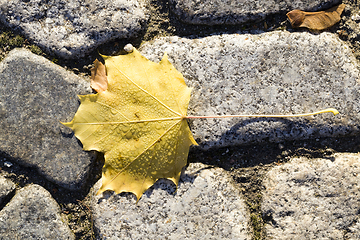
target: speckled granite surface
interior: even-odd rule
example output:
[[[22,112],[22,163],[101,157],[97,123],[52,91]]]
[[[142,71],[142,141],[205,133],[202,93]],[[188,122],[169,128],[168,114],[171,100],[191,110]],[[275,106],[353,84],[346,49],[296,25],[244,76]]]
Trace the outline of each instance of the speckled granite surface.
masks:
[[[20,190],[19,190],[9,204],[5,208],[0,211],[0,235],[2,239],[69,239],[67,240],[75,239],[74,235],[60,215],[60,209],[57,203],[45,189],[38,185],[30,185]]]
[[[298,8],[309,11],[323,9],[340,2],[336,0],[316,1],[301,0],[291,1],[257,1],[128,0],[106,1],[54,0],[0,0],[0,58],[7,57],[0,64],[0,176],[5,176],[7,180],[0,180],[0,197],[6,196],[0,206],[0,238],[39,239],[159,239],[263,239],[310,238],[359,239],[358,184],[358,165],[360,140],[354,136],[359,133],[359,61],[360,57],[359,32],[360,10],[357,1],[343,0],[346,5],[341,22],[323,33],[313,33],[303,29],[292,29],[285,16],[286,11]],[[208,169],[199,163],[193,164],[184,172],[177,192],[171,183],[162,179],[145,193],[137,204],[131,194],[114,195],[111,191],[95,197],[94,193],[101,182],[88,191],[101,175],[101,161],[92,161],[94,156],[82,151],[81,146],[69,130],[61,126],[59,121],[70,121],[78,106],[77,94],[90,93],[89,84],[64,68],[87,74],[98,53],[93,49],[102,44],[101,49],[114,54],[128,42],[140,47],[141,52],[152,60],[160,60],[165,50],[177,69],[184,75],[188,84],[194,88],[189,113],[193,115],[255,113],[281,114],[313,111],[329,107],[337,107],[341,114],[335,117],[330,114],[300,119],[253,119],[197,120],[190,121],[193,132],[201,145],[192,149],[190,158],[192,162],[210,163],[214,165]],[[39,46],[45,53],[46,57],[59,65],[23,50],[14,50],[5,57],[13,46],[24,46],[40,54]],[[90,175],[95,179],[87,182],[91,164],[98,165]]]
[[[84,152],[71,131],[62,125],[60,121],[70,121],[72,116],[76,111],[79,105],[77,101],[77,94],[83,94],[91,92],[89,85],[86,81],[52,63],[44,58],[25,50],[18,49],[11,52],[0,64],[0,150],[13,158],[18,162],[27,166],[34,166],[48,179],[64,187],[71,189],[79,189],[83,185],[89,170],[89,166],[95,157],[95,153]]]
[[[358,239],[360,235],[358,216],[358,205],[360,194],[359,192],[360,180],[358,176],[360,173],[360,159],[359,154],[336,154],[330,158],[311,159],[301,158],[294,158],[289,163],[276,167],[270,171],[264,181],[264,184],[266,189],[263,194],[262,210],[267,217],[273,219],[266,226],[269,239],[345,239]]]
[[[92,197],[92,208],[94,213],[95,227],[101,239],[139,239],[144,237],[148,239],[225,239],[251,239],[249,218],[244,201],[232,181],[224,170],[218,168],[214,168],[199,163],[190,164],[182,176],[176,193],[175,186],[168,181],[160,180],[149,190],[144,194],[137,204],[133,195],[127,194],[115,195],[109,192]],[[101,183],[95,185],[94,193],[99,189]]]
[[[71,1],[57,0],[44,1],[38,0],[33,1],[17,0],[2,0],[0,3],[0,19],[2,23],[21,31],[26,36],[34,41],[43,49],[49,53],[54,53],[60,57],[71,58],[82,57],[101,44],[119,38],[128,38],[136,36],[143,27],[148,17],[146,10],[147,1],[105,0],[100,1],[80,0],[69,0]]]
[[[204,1],[196,0],[170,0],[174,11],[182,21],[193,24],[206,24],[210,25],[217,24],[235,24],[247,22],[250,20],[256,21],[264,18],[268,15],[278,12],[284,12],[296,9],[300,9],[308,11],[318,11],[340,3],[340,0],[327,0],[323,1],[305,0],[297,0],[293,1],[283,0],[259,0],[255,1],[237,0],[202,0]]]
[[[308,33],[291,33],[283,31],[270,32],[255,35],[247,34],[225,34],[196,39],[173,37],[158,39],[141,47],[141,52],[151,60],[158,60],[166,51],[173,65],[184,75],[187,85],[193,88],[192,94],[189,106],[188,115],[201,115],[274,114],[292,114],[318,111],[329,107],[336,108],[340,111],[339,115],[326,114],[305,118],[270,119],[262,118],[253,119],[245,118],[217,119],[196,119],[190,122],[191,128],[197,142],[205,149],[215,146],[225,146],[270,141],[277,142],[287,140],[294,140],[320,137],[339,136],[347,134],[354,134],[358,132],[360,114],[359,89],[359,73],[357,62],[348,46],[337,38],[334,34],[326,33],[315,35]]]

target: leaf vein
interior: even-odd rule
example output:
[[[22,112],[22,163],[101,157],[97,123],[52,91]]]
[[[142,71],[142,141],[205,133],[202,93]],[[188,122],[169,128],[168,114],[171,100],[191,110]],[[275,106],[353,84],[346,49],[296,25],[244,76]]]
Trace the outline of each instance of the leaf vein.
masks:
[[[168,106],[153,95],[144,89],[131,79],[124,73],[114,64],[113,63],[114,68],[115,68],[126,78],[142,91],[150,96],[170,111],[176,114],[177,115],[182,116],[182,114],[177,112],[173,110]]]
[[[152,143],[142,152],[131,161],[120,171],[107,183],[107,185],[114,181],[122,172],[126,169],[135,161],[148,150],[153,146],[164,136],[173,128],[176,124],[181,123],[182,120],[176,122],[172,125],[161,135]],[[106,188],[106,186],[101,186],[104,188]]]

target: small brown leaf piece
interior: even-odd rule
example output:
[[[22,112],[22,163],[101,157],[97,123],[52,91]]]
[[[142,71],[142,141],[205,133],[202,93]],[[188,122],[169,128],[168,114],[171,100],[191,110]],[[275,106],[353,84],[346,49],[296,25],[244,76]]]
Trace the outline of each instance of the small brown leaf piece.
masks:
[[[341,20],[341,15],[345,7],[345,4],[340,4],[324,11],[314,12],[306,12],[299,10],[295,10],[291,11],[286,14],[289,19],[291,24],[293,28],[304,27],[308,28],[311,30],[315,30],[320,31],[331,27]]]
[[[99,61],[96,59],[94,62],[94,66],[91,70],[91,88],[97,92],[102,92],[108,89],[108,82],[107,78],[105,65],[104,65]]]

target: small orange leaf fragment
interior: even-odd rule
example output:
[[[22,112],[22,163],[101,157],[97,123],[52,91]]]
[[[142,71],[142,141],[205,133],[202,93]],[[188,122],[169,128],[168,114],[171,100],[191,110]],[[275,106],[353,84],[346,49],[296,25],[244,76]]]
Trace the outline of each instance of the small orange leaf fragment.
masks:
[[[94,62],[94,66],[91,70],[91,88],[97,92],[102,92],[108,89],[108,82],[107,78],[105,65],[104,65],[99,61],[96,59]]]
[[[286,14],[293,28],[304,27],[308,28],[308,29],[320,31],[331,27],[341,20],[341,15],[345,7],[345,4],[340,4],[324,11],[314,12],[306,12],[299,10],[295,10],[291,11]]]

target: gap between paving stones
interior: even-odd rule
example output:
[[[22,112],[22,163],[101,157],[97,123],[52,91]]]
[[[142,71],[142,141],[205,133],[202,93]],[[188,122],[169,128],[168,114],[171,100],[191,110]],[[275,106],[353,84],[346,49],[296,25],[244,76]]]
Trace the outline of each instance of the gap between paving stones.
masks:
[[[76,239],[95,239],[94,236],[92,221],[92,214],[89,208],[90,204],[90,200],[88,194],[91,188],[101,177],[101,171],[104,161],[102,154],[98,154],[98,157],[91,169],[89,173],[89,177],[81,189],[74,191],[61,187],[51,182],[39,174],[35,168],[22,166],[14,162],[12,158],[1,153],[0,154],[0,174],[13,182],[17,191],[30,184],[36,184],[42,186],[47,190],[60,206],[62,217],[68,221],[70,229],[74,232]],[[15,194],[15,190],[11,195],[8,195],[0,205],[0,210],[2,210]],[[11,167],[6,167],[5,162],[13,164]]]
[[[178,189],[167,180],[163,179],[159,181],[144,194],[139,202],[135,204],[134,196],[128,193],[116,194],[109,192],[97,196],[93,195],[92,204],[96,228],[101,239],[113,238],[118,239],[184,239],[250,239],[248,211],[243,200],[239,195],[239,191],[228,177],[227,172],[222,169],[205,165],[201,163],[191,163],[181,176]],[[98,182],[94,187],[93,192],[97,191],[102,183]]]
[[[271,222],[271,220],[264,216],[261,210],[262,192],[264,188],[262,180],[269,170],[276,166],[282,165],[295,157],[304,157],[309,159],[318,158],[326,158],[331,156],[335,153],[347,152],[352,153],[358,153],[360,150],[360,139],[358,135],[353,137],[335,138],[324,138],[302,141],[297,141],[278,143],[271,143],[260,145],[256,145],[215,149],[211,149],[206,151],[192,151],[189,157],[189,162],[200,162],[211,165],[220,167],[228,171],[232,176],[236,182],[245,199],[251,214],[252,225],[254,234],[253,239],[264,239],[265,234],[264,223]]]
[[[229,34],[241,31],[252,33],[267,32],[275,30],[286,30],[300,32],[310,32],[305,29],[292,29],[291,25],[287,19],[286,12],[275,13],[266,16],[264,20],[247,22],[235,25],[212,25],[214,26],[186,24],[180,21],[178,17],[170,10],[170,6],[167,0],[153,0],[149,2],[150,10],[150,16],[146,29],[140,33],[138,37],[125,39],[117,39],[106,43],[99,46],[97,50],[91,52],[85,57],[70,60],[62,59],[50,54],[46,54],[36,47],[31,40],[23,36],[17,31],[14,32],[17,39],[18,35],[25,41],[21,44],[14,45],[9,43],[10,47],[5,50],[6,53],[15,47],[27,46],[37,53],[62,66],[75,72],[88,75],[94,58],[101,58],[98,54],[98,52],[105,55],[116,55],[124,52],[123,47],[128,43],[132,43],[133,46],[138,47],[143,43],[153,40],[155,38],[165,36],[177,36],[181,37],[192,36],[203,37],[217,34],[217,35],[226,33]],[[354,0],[344,0],[342,2],[348,6],[342,15],[343,19],[346,18],[346,21],[342,21],[326,31],[338,33],[340,38],[345,41],[348,41],[350,46],[353,45],[354,49],[354,53],[357,57],[360,53],[360,46],[356,41],[360,35],[358,29],[357,22],[350,17],[359,13],[359,8]],[[13,31],[1,24],[0,29],[0,33],[3,31]],[[5,51],[3,50],[0,42],[0,53]]]
[[[356,147],[346,146],[355,143],[359,144],[356,137],[351,137],[349,138],[325,139],[319,139],[309,143],[309,141],[289,142],[277,145],[271,144],[269,146],[257,145],[247,147],[233,148],[228,148],[213,150],[206,152],[196,153],[192,152],[189,157],[189,161],[198,161],[193,159],[200,159],[196,156],[200,156],[205,159],[204,162],[209,163],[213,165],[222,167],[228,170],[238,170],[238,173],[233,173],[234,177],[245,190],[251,190],[249,191],[242,191],[249,200],[257,199],[258,191],[251,188],[250,185],[254,185],[259,184],[262,175],[261,172],[265,172],[279,161],[286,161],[287,158],[291,156],[314,156],[320,157],[333,152],[332,148],[336,151],[343,151],[356,152],[360,151]],[[31,182],[31,180],[26,180],[26,176],[36,175],[31,169],[27,169],[20,166],[16,166],[12,169],[2,169],[12,176],[8,176],[21,186],[25,186],[26,184]],[[228,157],[230,153],[234,162],[234,169],[227,165],[226,160],[224,156]],[[257,155],[255,154],[260,151],[267,151],[271,152],[270,157]],[[34,180],[34,182],[38,182],[42,185],[46,185],[49,183],[45,180]],[[261,161],[257,162],[251,159],[268,159],[269,163],[265,163]],[[25,177],[19,177],[23,171],[29,171]],[[241,170],[236,167],[236,164],[245,169]],[[241,156],[242,160],[236,160],[237,156]],[[340,141],[346,145],[344,146],[339,146]],[[153,35],[149,34],[149,38],[153,38],[156,34]],[[48,186],[47,190],[51,191],[52,186]],[[110,51],[113,46],[108,47],[104,46]],[[3,158],[1,164],[8,159]],[[273,151],[276,147],[280,150],[278,151]],[[264,21],[257,25],[261,25],[266,21]],[[76,68],[71,64],[68,65],[72,65],[70,68]],[[197,33],[206,35],[208,33]],[[52,59],[51,55],[46,57]],[[14,171],[13,171],[15,167],[19,169]],[[244,158],[245,163],[241,162]],[[261,189],[260,184],[257,188]],[[260,214],[260,212],[252,211]],[[81,70],[82,71],[86,72],[86,70]],[[100,172],[98,168],[98,173]]]
[[[99,46],[97,50],[90,52],[86,57],[74,59],[62,59],[50,54],[47,54],[42,51],[30,40],[20,34],[19,32],[11,30],[4,25],[0,25],[0,35],[4,32],[13,32],[14,36],[10,41],[0,42],[0,56],[5,54],[15,47],[27,47],[37,54],[44,56],[55,63],[78,74],[88,76],[93,62],[96,58],[101,59],[98,53],[106,55],[115,55],[125,53],[122,48],[128,43],[132,43],[133,46],[138,47],[143,43],[153,40],[154,38],[166,36],[177,36],[181,37],[192,36],[203,37],[212,35],[229,34],[240,31],[239,30],[250,33],[268,32],[276,30],[286,30],[300,32],[310,32],[305,29],[292,29],[291,25],[287,19],[285,12],[267,15],[264,20],[234,25],[215,25],[211,26],[203,25],[194,25],[181,22],[175,14],[171,10],[167,0],[152,0],[149,5],[150,7],[150,15],[147,27],[137,38],[122,39],[118,39]],[[359,13],[359,8],[354,0],[345,0],[341,2],[348,5],[342,16],[344,20],[345,17],[347,21],[343,21],[326,31],[337,33],[342,40],[347,41],[352,49],[355,56],[360,60],[360,43],[357,41],[360,37],[360,24],[350,17]],[[21,38],[20,42],[15,40]]]
[[[310,140],[247,146],[212,149],[205,151],[191,150],[188,162],[199,162],[222,168],[229,172],[237,183],[237,188],[239,188],[244,197],[250,211],[252,220],[252,226],[254,229],[255,239],[261,239],[264,235],[263,223],[272,219],[262,219],[261,204],[261,191],[263,190],[262,181],[264,175],[274,166],[280,165],[286,162],[293,157],[324,158],[338,152],[351,152],[355,153],[360,152],[360,136],[353,137],[337,138],[327,138]],[[38,175],[34,169],[21,167],[15,164],[10,168],[2,168],[1,172],[8,178],[15,182],[18,190],[19,189],[31,183],[36,183],[46,188],[60,205],[62,210],[62,214],[69,220],[71,229],[76,232],[82,230],[75,226],[79,220],[84,221],[80,216],[80,212],[86,212],[86,220],[91,226],[91,214],[87,209],[90,199],[86,198],[90,188],[100,177],[102,163],[98,162],[94,169],[91,177],[92,181],[87,184],[87,189],[77,192],[70,192],[51,183]],[[10,159],[0,158],[0,166]],[[93,239],[89,236],[82,239]]]
[[[111,0],[95,1],[61,1],[55,0],[45,1],[31,1],[13,0],[11,1],[0,1],[0,18],[1,22],[11,28],[17,29],[30,38],[45,51],[49,53],[55,53],[58,57],[66,58],[83,57],[99,45],[120,37],[125,38],[137,37],[139,31],[144,27],[148,17],[147,10],[147,5],[148,1],[115,1]]]
[[[352,154],[348,153],[342,153],[314,159],[295,157],[288,163],[275,167],[269,172],[263,182],[264,186],[262,208],[264,216],[270,220],[266,225],[266,231],[269,239],[359,239],[360,235],[358,226],[359,206],[359,186],[360,180],[358,177],[360,168],[359,153]]]
[[[256,208],[256,206],[248,206],[251,208]],[[255,182],[258,184],[259,184],[259,182]],[[216,165],[215,163],[214,165]],[[211,154],[210,153],[210,155],[211,155]],[[257,179],[257,181],[258,181],[258,180]]]
[[[188,114],[195,116],[250,114],[276,114],[312,112],[331,107],[337,108],[342,114],[336,116],[325,114],[310,118],[268,119],[264,118],[248,119],[231,118],[227,119],[197,119],[189,122],[195,139],[202,148],[206,149],[216,146],[223,146],[247,144],[264,141],[273,142],[320,137],[332,137],[348,134],[357,134],[358,124],[357,120],[359,105],[357,100],[359,91],[357,62],[345,44],[339,40],[334,34],[324,33],[317,35],[306,33],[292,33],[280,31],[270,33],[252,34],[243,34],[219,35],[202,38],[193,38],[165,37],[141,46],[140,51],[151,60],[159,60],[166,51],[170,60],[179,71],[183,73],[186,82],[193,90],[189,105]]]
[[[252,195],[252,200],[250,201],[248,201],[249,207],[251,209],[255,209],[259,206],[256,206],[256,201],[259,201],[259,193],[256,189],[255,191],[256,191],[254,195]],[[260,186],[261,180],[260,182],[262,174],[260,174],[251,181],[254,181],[251,185],[257,185],[261,190],[261,184]],[[255,172],[261,172],[261,168],[256,167],[253,169],[249,168],[248,173],[250,175],[254,175]],[[258,216],[261,221],[260,216],[261,216],[259,213],[256,215],[253,210],[253,215],[252,215],[254,218]],[[214,155],[212,154],[206,153],[208,154],[203,154],[208,157]],[[244,181],[242,177],[240,177],[239,180],[240,182]],[[254,154],[255,159],[260,159],[259,156],[255,156]],[[212,165],[217,165],[217,160],[214,161],[216,162]],[[221,155],[224,153],[227,157],[226,153],[227,154],[225,150]],[[233,150],[233,153],[237,151],[235,150]],[[244,167],[247,165],[243,165]],[[253,172],[253,173],[249,173],[249,172]],[[267,151],[266,151],[267,153],[269,152]],[[254,147],[249,147],[252,148]],[[255,202],[254,200],[255,197]],[[321,139],[320,141],[322,141]],[[221,151],[220,149],[219,151]],[[261,149],[260,151],[262,151]],[[261,161],[260,163],[262,163]],[[253,191],[252,193],[254,193]],[[242,159],[243,161],[243,158]]]
[[[311,0],[293,1],[277,1],[271,0],[261,1],[235,1],[209,0],[198,1],[188,0],[170,0],[173,10],[181,19],[183,21],[194,24],[204,24],[208,25],[223,24],[236,24],[251,21],[257,21],[263,19],[265,16],[275,12],[286,12],[295,9],[301,9],[305,11],[317,11],[328,8],[337,4],[339,4],[340,0],[331,0],[315,1]]]
[[[66,222],[60,215],[60,208],[57,202],[52,198],[51,194],[39,185],[29,185],[20,189],[19,189],[11,201],[0,211],[0,235],[2,239],[74,239],[74,233],[69,228]],[[33,226],[38,223],[38,227]]]

